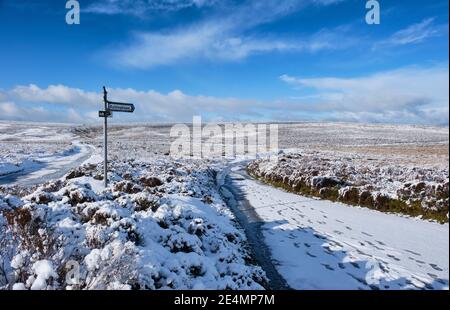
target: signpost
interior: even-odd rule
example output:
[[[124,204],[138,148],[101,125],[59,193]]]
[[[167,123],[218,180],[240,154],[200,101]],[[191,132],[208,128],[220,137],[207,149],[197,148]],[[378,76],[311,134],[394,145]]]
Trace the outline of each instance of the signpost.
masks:
[[[107,165],[107,119],[112,117],[112,112],[121,112],[132,113],[135,111],[135,107],[133,104],[127,103],[114,102],[108,101],[106,87],[103,87],[103,92],[104,110],[99,111],[99,117],[104,119],[104,185],[106,189],[108,183],[107,170],[108,172]]]

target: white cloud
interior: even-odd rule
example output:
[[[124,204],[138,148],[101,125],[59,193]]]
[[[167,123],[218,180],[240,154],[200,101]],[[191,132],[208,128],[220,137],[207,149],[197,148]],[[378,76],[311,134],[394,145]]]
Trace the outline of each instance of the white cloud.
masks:
[[[236,4],[225,5],[215,13],[210,14],[208,18],[190,25],[153,32],[135,32],[132,38],[121,46],[106,49],[102,54],[104,59],[108,59],[113,66],[127,67],[144,69],[186,61],[201,59],[228,61],[234,61],[244,59],[254,54],[274,52],[283,52],[300,51],[315,52],[326,49],[333,49],[348,46],[350,39],[343,35],[343,31],[329,30],[323,30],[311,36],[302,38],[283,38],[268,34],[251,34],[254,27],[271,22],[295,12],[308,5],[330,5],[341,1],[335,0],[317,0],[313,1],[301,0],[269,0],[261,1],[251,0]],[[203,4],[211,2],[206,0]]]
[[[66,111],[51,110],[42,106],[36,106],[32,107],[26,106],[12,102],[8,101],[9,102],[0,102],[0,120],[24,121],[43,122],[71,123],[81,123],[86,122],[86,118],[79,114],[78,112],[71,108]]]
[[[99,99],[97,94],[93,92],[87,92],[76,88],[72,88],[62,85],[50,85],[45,90],[33,84],[26,86],[18,86],[11,90],[3,94],[3,96],[8,96],[11,100],[25,102],[38,102],[49,103],[66,104],[83,107],[88,106],[93,106],[98,103]]]
[[[307,103],[317,112],[328,112],[338,119],[377,122],[443,123],[448,124],[449,93],[449,75],[448,66],[439,66],[432,68],[406,68],[374,74],[369,76],[353,78],[298,78],[286,75],[280,76],[281,80],[300,89],[311,89],[315,91],[315,97]]]
[[[435,25],[435,18],[427,18],[420,22],[412,25],[406,28],[396,32],[390,37],[386,40],[379,42],[375,45],[375,48],[388,46],[392,46],[413,44],[417,44],[422,42],[430,38],[444,35],[448,28],[448,25]]]
[[[83,12],[90,13],[112,15],[129,15],[141,17],[145,17],[150,11],[177,11],[185,8],[194,7],[205,7],[210,6],[218,2],[217,0],[97,0],[86,8]]]
[[[432,124],[448,124],[449,96],[449,74],[447,64],[426,69],[415,67],[382,72],[367,76],[348,78],[325,77],[319,78],[300,78],[287,75],[280,76],[281,80],[298,89],[299,95],[297,99],[265,101],[235,98],[223,98],[199,95],[189,95],[178,89],[165,94],[152,90],[143,91],[130,88],[108,89],[111,100],[122,102],[132,102],[137,106],[134,114],[114,113],[113,122],[190,122],[193,115],[201,115],[204,120],[222,120],[227,121],[244,120],[328,120],[397,123]],[[102,109],[102,93],[87,91],[62,85],[52,85],[43,88],[32,84],[27,86],[17,86],[10,90],[0,90],[0,119],[32,121],[45,121],[79,123],[99,123],[98,110]]]
[[[114,120],[168,122],[191,121],[193,115],[205,115],[210,118],[218,116],[227,119],[235,118],[237,114],[250,118],[258,115],[259,102],[249,100],[243,100],[235,98],[220,98],[208,96],[191,96],[177,90],[164,94],[152,90],[146,91],[140,91],[129,88],[125,89],[108,89],[109,95],[112,100],[122,102],[133,102],[136,106],[136,112],[131,115],[118,113],[114,116]],[[27,86],[19,86],[7,91],[0,91],[0,95],[8,100],[0,104],[0,119],[13,120],[42,121],[89,123],[98,121],[98,110],[102,109],[102,93],[89,92],[61,85],[51,85],[46,88],[41,88],[32,84]]]
[[[236,32],[234,26],[227,24],[208,23],[162,33],[137,33],[131,41],[124,46],[105,51],[106,57],[115,66],[145,69],[163,65],[168,65],[180,62],[201,59],[206,59],[212,61],[239,61],[252,55],[273,52],[301,52],[314,53],[326,50],[336,50],[346,48],[355,44],[355,40],[349,36],[345,29],[324,29],[308,37],[291,39],[292,38],[280,38],[268,35],[264,36],[246,36]]]
[[[270,52],[287,52],[300,51],[313,53],[323,50],[338,49],[346,47],[352,44],[352,40],[339,32],[331,31],[322,31],[302,40],[282,40],[272,37],[245,37],[235,36],[224,27],[213,25],[203,25],[185,29],[180,29],[170,33],[164,34],[141,33],[136,35],[134,41],[128,46],[113,52],[108,52],[109,57],[115,65],[142,69],[171,64],[181,61],[194,60],[199,58],[212,60],[233,61],[244,59],[251,55]]]

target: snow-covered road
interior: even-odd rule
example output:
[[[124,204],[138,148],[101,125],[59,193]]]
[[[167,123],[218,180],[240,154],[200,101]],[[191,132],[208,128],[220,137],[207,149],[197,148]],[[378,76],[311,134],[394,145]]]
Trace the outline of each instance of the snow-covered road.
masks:
[[[77,141],[72,141],[72,148],[68,151],[40,157],[31,161],[25,163],[16,167],[17,171],[0,177],[0,185],[11,185],[30,186],[44,183],[48,181],[60,178],[66,174],[71,169],[78,167],[92,156],[95,147]]]
[[[239,211],[246,216],[248,223],[258,223],[266,244],[270,251],[272,262],[278,272],[287,282],[289,286],[295,289],[448,289],[449,273],[449,224],[445,225],[383,213],[363,208],[358,208],[328,201],[318,200],[289,193],[255,181],[246,174],[242,164],[231,169],[229,179],[234,189],[240,193],[237,198]]]

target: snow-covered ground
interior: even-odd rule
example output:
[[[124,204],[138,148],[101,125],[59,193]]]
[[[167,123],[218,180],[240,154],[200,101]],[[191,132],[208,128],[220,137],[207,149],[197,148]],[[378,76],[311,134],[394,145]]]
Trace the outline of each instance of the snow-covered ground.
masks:
[[[82,142],[71,132],[71,128],[67,126],[55,125],[41,125],[21,123],[0,123],[0,185],[14,185],[27,186],[44,183],[48,180],[57,179],[63,176],[68,170],[79,166],[85,161],[91,157],[94,149],[93,147]]]
[[[0,185],[18,185],[25,186],[45,183],[47,180],[58,179],[68,172],[72,168],[76,168],[91,157],[94,148],[88,145],[80,143],[79,141],[73,141],[71,144],[71,148],[60,153],[46,154],[34,154],[21,162],[17,163],[4,162],[0,164]]]
[[[266,159],[261,159],[251,162],[247,167],[250,174],[264,181],[296,193],[366,207],[387,212],[394,212],[436,220],[442,222],[448,222],[449,202],[449,167],[439,167],[442,163],[436,162],[434,167],[425,167],[408,163],[394,163],[380,155],[349,154],[342,152],[299,150],[295,150],[286,154],[280,154],[277,161]]]
[[[263,222],[262,229],[265,240],[271,251],[273,261],[277,269],[293,289],[448,289],[449,273],[449,226],[380,212],[306,197],[286,192],[261,183],[251,178],[246,174],[244,165],[239,165],[230,172],[233,184],[241,191],[240,208],[245,214],[256,213],[252,221]]]
[[[0,196],[0,289],[213,289],[263,289],[266,279],[263,270],[254,264],[244,235],[234,221],[234,217],[221,198],[215,187],[215,169],[203,163],[175,162],[162,158],[149,162],[132,161],[125,163],[111,163],[111,186],[104,190],[98,177],[102,167],[87,165],[70,173],[65,180],[47,183],[29,195],[21,198],[10,195]],[[73,279],[70,275],[75,265],[76,271]]]
[[[326,288],[341,289],[448,289],[449,226],[296,195],[260,183],[244,174],[245,164],[237,162],[237,168],[230,175],[233,180],[231,195],[239,202],[240,214],[229,204],[230,194],[222,180],[232,163],[223,160],[176,161],[167,155],[170,144],[170,125],[111,126],[109,151],[111,163],[110,188],[103,190],[101,157],[102,145],[101,126],[72,126],[0,122],[0,167],[4,172],[0,180],[0,231],[1,287],[9,289],[127,289],[131,288],[158,289],[206,288],[231,289],[291,288],[302,289]],[[409,167],[405,171],[417,172],[416,167],[428,172],[427,176],[448,176],[448,128],[432,127],[319,123],[280,124],[280,149],[290,149],[293,153],[312,152],[330,155],[335,162],[352,163],[345,169],[376,162],[381,170],[387,165],[394,167]],[[68,283],[66,265],[74,262],[80,266],[80,283]],[[363,179],[383,188],[393,189],[375,171]],[[402,168],[391,170],[394,181],[402,177]],[[236,220],[243,214],[247,221],[239,221],[245,229],[246,236]]]

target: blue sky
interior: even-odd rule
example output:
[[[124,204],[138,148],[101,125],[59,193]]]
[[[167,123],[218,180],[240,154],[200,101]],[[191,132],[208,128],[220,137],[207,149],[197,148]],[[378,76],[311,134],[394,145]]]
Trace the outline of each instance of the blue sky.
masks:
[[[250,120],[267,121],[317,120],[448,125],[449,104],[448,73],[448,1],[381,0],[381,25],[368,25],[365,21],[365,0],[143,0],[81,0],[81,25],[65,24],[66,0],[50,1],[39,0],[29,1],[0,0],[0,120],[46,121],[80,123],[99,122],[97,112],[101,106],[100,86],[108,85],[112,99],[136,103],[137,109],[134,115],[114,115],[116,121],[161,122],[190,121],[195,114],[212,121]]]

